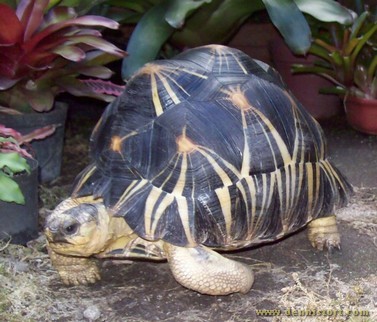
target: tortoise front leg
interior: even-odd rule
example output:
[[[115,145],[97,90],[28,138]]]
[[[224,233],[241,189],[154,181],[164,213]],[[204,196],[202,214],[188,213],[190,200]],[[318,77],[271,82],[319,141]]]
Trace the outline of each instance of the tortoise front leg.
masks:
[[[52,264],[58,272],[64,284],[69,285],[76,285],[93,283],[101,279],[99,270],[96,263],[94,259],[90,258],[78,257],[61,255],[48,248],[48,251]]]
[[[334,248],[340,249],[340,235],[337,228],[336,218],[334,214],[333,216],[318,218],[312,221],[308,225],[308,238],[314,248],[321,250],[327,248],[330,252]]]

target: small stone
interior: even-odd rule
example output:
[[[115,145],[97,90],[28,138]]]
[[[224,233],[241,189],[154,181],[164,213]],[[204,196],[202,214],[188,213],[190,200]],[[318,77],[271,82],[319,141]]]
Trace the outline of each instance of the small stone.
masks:
[[[83,312],[84,318],[85,318],[90,321],[94,321],[98,320],[101,314],[100,310],[99,309],[96,305],[91,305]]]
[[[17,261],[13,263],[13,270],[17,273],[23,273],[29,270],[29,264],[25,262],[21,261]]]

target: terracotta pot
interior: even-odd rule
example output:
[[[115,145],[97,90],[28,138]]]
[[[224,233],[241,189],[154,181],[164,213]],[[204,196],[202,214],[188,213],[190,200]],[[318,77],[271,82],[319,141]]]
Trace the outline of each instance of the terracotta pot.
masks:
[[[260,60],[268,64],[272,64],[271,56],[269,49],[269,44],[271,40],[277,37],[277,32],[275,27],[270,23],[244,23],[240,28],[236,34],[230,40],[227,45],[241,50],[252,58]]]
[[[352,127],[359,131],[370,134],[377,135],[377,99],[367,99],[350,96],[345,100],[345,106],[346,116],[349,123]]]
[[[293,55],[281,37],[277,37],[270,43],[271,56],[275,67],[282,77],[284,81],[293,94],[301,103],[312,116],[318,120],[327,119],[342,112],[341,100],[337,95],[321,94],[319,93],[319,89],[334,86],[331,82],[320,76],[313,74],[292,74],[291,69],[292,64],[310,64],[318,58],[308,55],[307,57],[297,56]]]

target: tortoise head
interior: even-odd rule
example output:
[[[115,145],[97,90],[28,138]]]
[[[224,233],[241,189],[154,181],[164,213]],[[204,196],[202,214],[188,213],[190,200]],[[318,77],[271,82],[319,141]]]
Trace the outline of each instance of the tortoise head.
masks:
[[[101,252],[106,246],[111,238],[110,225],[111,218],[102,201],[86,197],[74,199],[69,198],[58,205],[54,211],[46,218],[45,233],[49,247],[54,251],[63,255],[82,256],[89,256]]]

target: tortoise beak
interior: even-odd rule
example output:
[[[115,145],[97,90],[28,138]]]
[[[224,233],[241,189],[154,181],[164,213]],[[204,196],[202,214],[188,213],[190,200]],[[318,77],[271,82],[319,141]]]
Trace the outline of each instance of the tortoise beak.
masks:
[[[65,235],[58,230],[54,231],[49,228],[46,228],[44,232],[47,239],[49,243],[65,243],[70,244]]]

